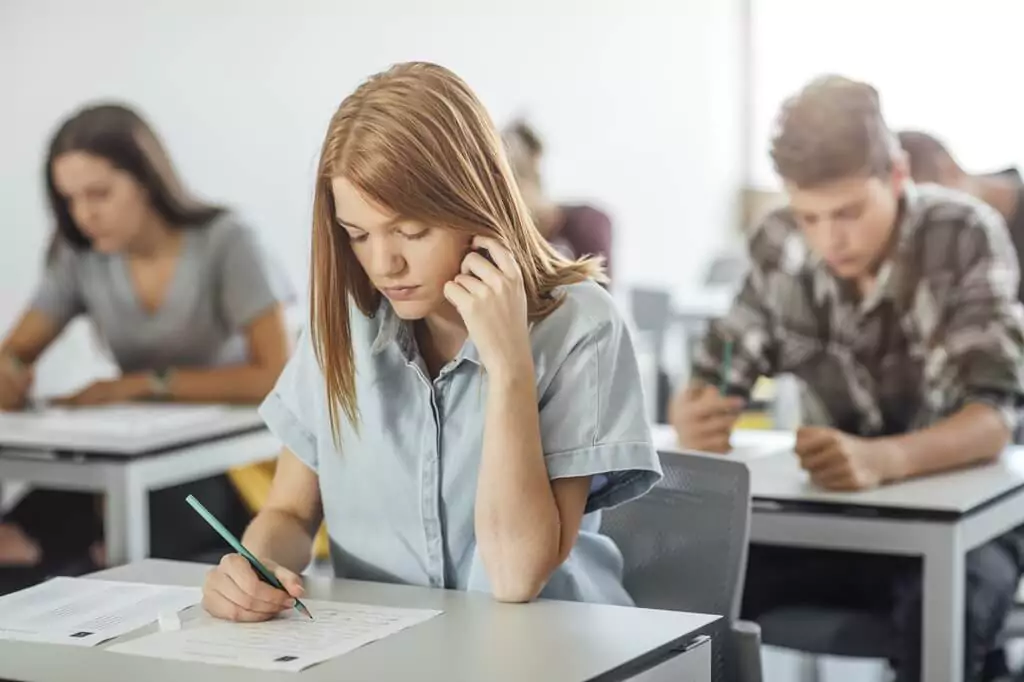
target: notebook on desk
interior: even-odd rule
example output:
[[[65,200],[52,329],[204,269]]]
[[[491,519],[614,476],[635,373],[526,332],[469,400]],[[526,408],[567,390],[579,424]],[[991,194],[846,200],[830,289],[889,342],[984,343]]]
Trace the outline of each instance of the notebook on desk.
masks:
[[[0,413],[0,447],[52,451],[88,452],[116,456],[132,456],[261,428],[263,424],[255,409],[219,405],[121,404],[97,407],[73,408],[49,407],[30,412]]]

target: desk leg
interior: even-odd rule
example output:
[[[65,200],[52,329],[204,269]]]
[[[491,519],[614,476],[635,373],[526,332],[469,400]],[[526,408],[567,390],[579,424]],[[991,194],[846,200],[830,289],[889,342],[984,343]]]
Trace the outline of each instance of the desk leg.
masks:
[[[938,528],[923,558],[923,679],[932,682],[962,682],[964,651],[965,565],[966,555],[957,524],[949,524]]]
[[[105,537],[108,566],[117,566],[145,559],[149,553],[149,521],[148,492],[135,478],[133,468],[129,465],[113,467],[108,474],[107,495],[105,510]]]

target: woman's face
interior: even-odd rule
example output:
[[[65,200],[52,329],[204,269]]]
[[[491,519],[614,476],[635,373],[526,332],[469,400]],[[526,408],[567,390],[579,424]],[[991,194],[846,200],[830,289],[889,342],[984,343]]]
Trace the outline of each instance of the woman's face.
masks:
[[[348,234],[352,250],[374,287],[386,297],[399,317],[409,320],[421,319],[450,306],[443,293],[444,285],[459,273],[462,261],[470,247],[472,235],[449,228],[427,225],[404,219],[365,198],[356,188],[343,177],[332,179],[337,224]]]
[[[84,152],[75,151],[60,155],[53,161],[51,171],[55,187],[67,203],[70,214],[78,228],[92,243],[93,248],[98,252],[113,253],[126,250],[144,228],[152,212],[147,194],[142,186],[128,173],[116,168],[105,158]]]

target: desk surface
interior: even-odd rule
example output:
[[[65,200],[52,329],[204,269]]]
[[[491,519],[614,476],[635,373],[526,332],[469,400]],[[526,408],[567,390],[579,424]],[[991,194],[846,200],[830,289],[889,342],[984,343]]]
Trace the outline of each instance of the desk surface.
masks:
[[[263,428],[263,423],[255,408],[236,406],[134,403],[83,408],[49,408],[34,412],[0,413],[0,443],[4,456],[32,456],[41,451],[59,451],[75,453],[95,453],[113,457],[130,457],[174,448]]]
[[[90,682],[139,679],[151,682],[216,679],[220,682],[255,682],[295,680],[421,680],[537,682],[626,679],[625,669],[632,669],[689,640],[696,631],[717,620],[716,616],[542,600],[530,605],[499,604],[487,595],[425,588],[311,578],[306,586],[310,598],[441,610],[445,613],[420,625],[299,673],[273,673],[239,668],[163,660],[104,652],[104,647],[88,648],[0,641],[0,679]],[[199,585],[210,566],[154,560],[147,561],[95,574],[105,579],[166,584]],[[153,631],[153,626],[113,641],[117,642]]]
[[[800,467],[797,457],[785,449],[792,447],[793,435],[785,432],[736,432],[734,436],[734,444],[751,449],[761,440],[770,447],[769,454],[745,457],[751,473],[751,493],[755,501],[785,503],[802,503],[871,509],[949,515],[962,515],[1024,486],[1024,447],[1011,447],[996,463],[915,479],[856,493],[829,492],[813,485]],[[672,450],[680,447],[670,426],[658,425],[655,429],[655,444],[659,449]]]

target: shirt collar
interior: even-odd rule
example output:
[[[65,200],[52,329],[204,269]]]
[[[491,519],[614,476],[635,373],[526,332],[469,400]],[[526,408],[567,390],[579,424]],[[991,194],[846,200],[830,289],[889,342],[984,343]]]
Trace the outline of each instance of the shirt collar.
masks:
[[[396,344],[405,359],[410,362],[415,361],[419,354],[415,339],[412,322],[402,319],[396,314],[388,301],[382,298],[380,305],[376,314],[380,321],[378,331],[371,348],[371,354],[377,355],[384,351],[390,344]],[[449,366],[454,368],[464,360],[481,367],[478,350],[472,340],[468,338]]]

